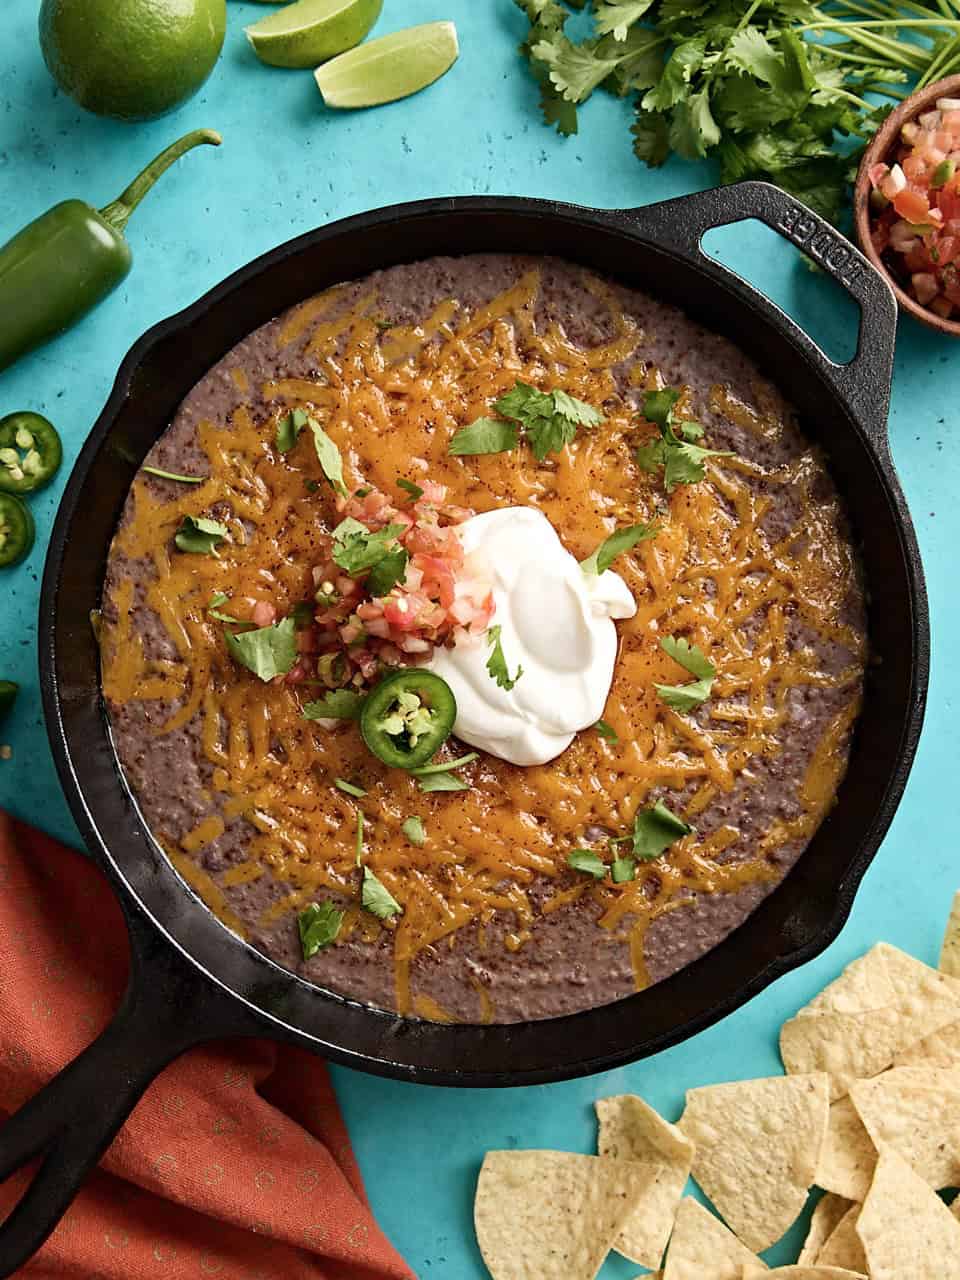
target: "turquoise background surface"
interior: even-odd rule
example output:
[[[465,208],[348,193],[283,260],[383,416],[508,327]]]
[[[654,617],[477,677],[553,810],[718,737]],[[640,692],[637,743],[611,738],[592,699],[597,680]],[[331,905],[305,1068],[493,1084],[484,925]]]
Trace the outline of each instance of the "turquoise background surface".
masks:
[[[446,78],[414,99],[372,111],[337,114],[325,110],[309,73],[271,70],[257,64],[241,29],[266,11],[263,5],[229,0],[229,31],[220,64],[199,96],[162,121],[130,127],[86,115],[56,90],[39,57],[35,0],[7,0],[0,23],[0,242],[56,201],[77,195],[101,206],[163,145],[192,127],[216,127],[225,145],[191,154],[170,172],[130,224],[135,269],[118,291],[80,327],[0,376],[0,414],[27,408],[49,414],[63,434],[66,461],[56,483],[32,501],[39,537],[29,561],[0,577],[0,674],[23,684],[19,705],[0,733],[14,757],[0,764],[0,805],[75,844],[80,843],[57,784],[42,723],[36,671],[36,611],[46,538],[69,468],[108,393],[117,365],[136,336],[257,255],[318,224],[375,206],[427,196],[494,193],[550,197],[607,207],[638,205],[712,185],[711,167],[672,162],[659,172],[648,171],[631,156],[628,105],[600,96],[583,110],[580,136],[565,141],[539,123],[536,89],[515,53],[525,22],[510,0],[386,0],[377,33],[440,17],[457,19],[462,58]],[[688,1086],[778,1072],[778,1025],[858,952],[881,936],[934,962],[950,897],[960,882],[956,835],[960,798],[956,777],[957,665],[960,655],[956,549],[960,538],[956,407],[960,385],[959,348],[908,320],[901,321],[890,425],[892,448],[917,525],[928,578],[933,630],[933,673],[926,727],[907,795],[841,936],[823,956],[777,983],[740,1012],[682,1047],[608,1075],[560,1085],[487,1092],[450,1091],[392,1083],[337,1069],[334,1076],[375,1209],[388,1233],[421,1277],[480,1280],[486,1273],[473,1240],[471,1204],[476,1171],[487,1148],[547,1146],[589,1152],[595,1137],[591,1103],[608,1092],[636,1091],[676,1119]],[[751,223],[712,236],[710,248],[794,312],[831,353],[850,354],[856,311],[829,281],[804,270],[792,248]],[[632,1278],[638,1269],[614,1256],[601,1272],[604,1280]],[[787,1240],[769,1260],[794,1258],[796,1245]]]

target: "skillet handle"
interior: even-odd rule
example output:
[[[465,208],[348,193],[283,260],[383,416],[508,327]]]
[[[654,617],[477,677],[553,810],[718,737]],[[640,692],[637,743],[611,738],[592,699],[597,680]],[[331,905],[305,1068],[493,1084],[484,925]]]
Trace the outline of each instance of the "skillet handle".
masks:
[[[618,211],[643,237],[696,261],[702,271],[756,303],[756,291],[727,267],[702,252],[702,236],[713,228],[755,217],[798,247],[847,290],[861,306],[861,320],[856,354],[848,364],[836,364],[770,300],[764,300],[790,328],[808,358],[863,421],[875,445],[887,450],[886,428],[896,332],[897,308],[895,297],[886,280],[845,236],[795,198],[771,184],[751,180],[640,208]]]
[[[39,1171],[0,1228],[0,1277],[15,1275],[46,1240],[144,1092],[164,1067],[186,1050],[209,1039],[264,1034],[247,1010],[216,989],[143,917],[128,914],[131,946],[131,974],[118,1014],[100,1036],[0,1127],[0,1182],[8,1178],[29,1162],[40,1157]]]

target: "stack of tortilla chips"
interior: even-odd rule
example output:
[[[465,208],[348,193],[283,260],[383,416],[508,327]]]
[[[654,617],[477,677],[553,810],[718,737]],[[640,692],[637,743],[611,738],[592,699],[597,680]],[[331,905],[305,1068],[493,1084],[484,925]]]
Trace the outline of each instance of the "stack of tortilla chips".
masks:
[[[923,1280],[960,1280],[960,1195],[952,1203],[937,1193],[960,1189],[960,894],[956,895],[937,971],[884,942],[857,960],[781,1029],[780,1048],[787,1075],[688,1090],[683,1116],[672,1125],[639,1097],[628,1095],[598,1100],[598,1155],[543,1151],[492,1151],[485,1157],[476,1192],[475,1221],[481,1252],[494,1280],[593,1280],[611,1249],[668,1280]],[[757,1255],[780,1240],[804,1209],[813,1186],[822,1189],[798,1263],[771,1271]],[[683,1194],[691,1174],[720,1216]]]

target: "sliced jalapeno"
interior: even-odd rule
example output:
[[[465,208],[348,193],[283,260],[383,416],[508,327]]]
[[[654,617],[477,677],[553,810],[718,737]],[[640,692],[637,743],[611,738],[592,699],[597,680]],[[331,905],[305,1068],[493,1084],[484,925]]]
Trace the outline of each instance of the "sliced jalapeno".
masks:
[[[29,552],[35,540],[35,524],[32,516],[22,501],[12,494],[0,492],[0,568],[12,566],[21,561]]]
[[[2,721],[11,710],[17,697],[19,687],[15,682],[7,680],[0,680],[0,721]]]
[[[17,412],[0,419],[0,490],[20,494],[36,491],[48,484],[62,464],[62,448],[60,438],[55,428],[44,416],[31,412]]]
[[[360,717],[360,729],[366,745],[377,758],[390,767],[409,769],[421,766],[430,760],[451,732],[457,715],[456,697],[445,681],[430,671],[417,668],[405,668],[384,678],[366,697]]]

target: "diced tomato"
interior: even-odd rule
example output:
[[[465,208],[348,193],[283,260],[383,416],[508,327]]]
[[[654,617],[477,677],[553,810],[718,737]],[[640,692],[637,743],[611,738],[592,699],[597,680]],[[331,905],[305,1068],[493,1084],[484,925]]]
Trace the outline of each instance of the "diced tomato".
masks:
[[[940,295],[930,303],[930,309],[943,318],[946,319],[951,317],[953,310],[953,305],[949,299],[943,295]]]
[[[929,213],[929,206],[926,196],[910,186],[897,193],[893,200],[893,206],[903,219],[915,224],[922,224],[927,220]]]
[[[873,189],[878,189],[883,179],[887,176],[890,171],[889,166],[883,163],[878,163],[871,166],[867,173]]]
[[[936,297],[939,291],[936,277],[930,272],[918,272],[911,275],[911,282],[915,296],[922,305],[926,306]]]
[[[277,614],[277,610],[273,605],[263,601],[258,601],[254,607],[252,615],[252,620],[257,627],[265,627],[270,625],[275,621]]]

